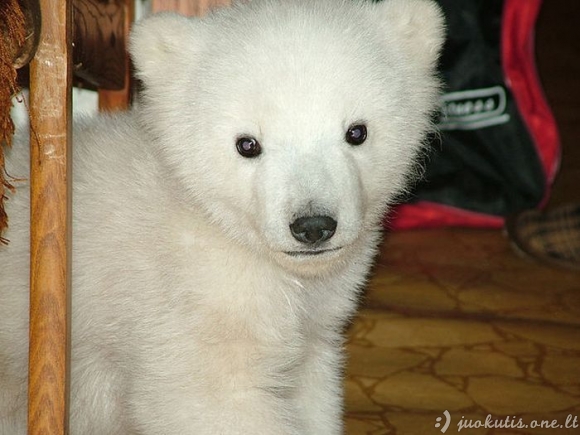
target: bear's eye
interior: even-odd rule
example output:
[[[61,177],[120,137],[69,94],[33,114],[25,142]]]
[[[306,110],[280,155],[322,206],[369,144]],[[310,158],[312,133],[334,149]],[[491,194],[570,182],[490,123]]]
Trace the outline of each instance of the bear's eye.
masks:
[[[348,143],[352,145],[361,145],[366,140],[367,136],[367,127],[363,124],[355,124],[350,126],[346,133],[345,138]]]
[[[251,137],[241,137],[237,139],[236,146],[238,153],[242,156],[248,158],[252,158],[257,156],[262,153],[261,146],[259,142],[255,138]]]

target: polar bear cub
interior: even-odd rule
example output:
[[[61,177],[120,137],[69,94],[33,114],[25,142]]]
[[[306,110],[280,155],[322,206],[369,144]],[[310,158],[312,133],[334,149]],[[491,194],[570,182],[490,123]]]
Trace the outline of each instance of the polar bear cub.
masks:
[[[76,435],[336,435],[342,433],[342,332],[355,307],[379,243],[381,219],[394,197],[404,188],[438,102],[438,83],[434,70],[444,34],[440,8],[428,0],[388,0],[378,3],[349,0],[254,0],[218,10],[198,20],[167,13],[151,17],[134,26],[130,48],[143,91],[134,109],[125,114],[102,117],[74,126],[74,205],[71,432]],[[25,434],[28,292],[28,187],[22,182],[8,202],[10,245],[0,249],[0,435]],[[7,160],[9,174],[27,176],[26,144],[16,143]]]

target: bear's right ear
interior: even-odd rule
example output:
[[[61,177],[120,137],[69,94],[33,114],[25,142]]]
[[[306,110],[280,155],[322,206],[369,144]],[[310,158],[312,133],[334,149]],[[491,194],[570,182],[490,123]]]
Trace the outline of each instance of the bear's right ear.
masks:
[[[435,65],[444,42],[446,34],[445,29],[445,18],[441,8],[434,0],[385,0],[373,6],[374,18],[378,19],[388,38],[398,44],[408,55],[411,61],[420,69],[432,69]]]
[[[145,84],[160,83],[165,83],[172,78],[174,72],[179,70],[181,61],[190,57],[197,41],[194,39],[197,20],[174,13],[165,12],[155,14],[140,21],[134,25],[130,38],[129,51],[136,69],[136,74]]]

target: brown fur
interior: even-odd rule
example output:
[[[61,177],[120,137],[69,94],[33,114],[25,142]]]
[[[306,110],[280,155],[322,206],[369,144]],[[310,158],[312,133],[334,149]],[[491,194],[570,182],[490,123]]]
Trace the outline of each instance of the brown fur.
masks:
[[[10,115],[12,104],[12,96],[18,92],[17,75],[14,62],[25,42],[26,35],[25,16],[17,0],[7,0],[7,4],[0,9],[0,135],[0,243],[7,243],[6,239],[1,237],[8,224],[8,217],[4,209],[4,204],[6,189],[13,189],[4,168],[4,159],[3,146],[11,146],[14,129],[14,125]]]

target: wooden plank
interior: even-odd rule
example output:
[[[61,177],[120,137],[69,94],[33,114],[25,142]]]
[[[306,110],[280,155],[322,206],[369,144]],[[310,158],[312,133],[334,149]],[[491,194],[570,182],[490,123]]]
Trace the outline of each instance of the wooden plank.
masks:
[[[68,432],[69,346],[71,191],[71,161],[70,157],[71,125],[72,41],[71,0],[40,0],[42,19],[42,33],[37,53],[30,66],[31,162],[31,216],[30,321],[28,435],[63,435]]]
[[[187,16],[197,16],[205,14],[210,9],[231,4],[231,0],[152,0],[151,6],[152,12],[169,11],[174,11]]]
[[[73,55],[74,75],[83,79],[95,87],[111,90],[120,90],[124,88],[127,71],[126,53],[127,37],[127,6],[130,0],[72,0],[73,14],[73,32],[74,48]]]
[[[102,88],[98,88],[98,97],[99,110],[102,112],[111,112],[121,110],[128,110],[130,105],[132,93],[131,62],[128,53],[125,48],[123,58],[118,61],[124,63],[124,82],[123,87],[119,90],[113,90]],[[134,4],[133,0],[122,0],[120,7],[122,8],[122,15],[123,23],[121,35],[125,45],[129,39],[129,34],[132,22],[134,21]]]
[[[107,112],[124,111],[129,109],[131,98],[130,82],[128,82],[125,88],[121,90],[112,90],[98,89],[98,108],[100,112]]]

